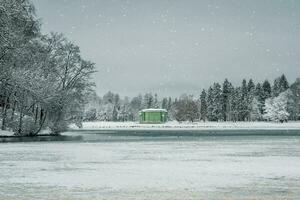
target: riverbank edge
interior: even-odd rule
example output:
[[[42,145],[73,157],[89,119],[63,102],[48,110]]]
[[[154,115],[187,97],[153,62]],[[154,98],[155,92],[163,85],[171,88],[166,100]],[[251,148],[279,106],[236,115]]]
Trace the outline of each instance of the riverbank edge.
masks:
[[[27,138],[42,137],[49,137],[49,136],[53,137],[62,136],[61,134],[39,134],[37,135],[22,135],[24,136],[20,135],[0,135],[0,138]]]
[[[6,143],[25,142],[40,142],[57,141],[77,141],[82,140],[82,136],[77,136],[79,135],[73,136],[61,134],[38,134],[40,135],[32,136],[22,136],[4,135],[0,136],[0,143]]]

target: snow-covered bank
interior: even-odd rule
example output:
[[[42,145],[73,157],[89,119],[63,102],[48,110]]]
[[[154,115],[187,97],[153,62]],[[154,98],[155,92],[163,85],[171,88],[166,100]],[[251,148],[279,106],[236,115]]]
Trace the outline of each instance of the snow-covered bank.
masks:
[[[13,136],[14,134],[14,133],[10,131],[6,131],[0,130],[0,137],[3,136]]]
[[[6,131],[0,130],[0,137],[13,137],[13,136],[17,137],[21,137],[23,136],[18,136],[13,133],[15,132],[10,131]],[[41,130],[37,136],[54,136],[49,129],[45,129],[47,130]],[[26,135],[23,137],[27,137]]]
[[[81,130],[212,130],[217,129],[215,130],[237,129],[235,130],[242,129],[269,130],[278,130],[276,129],[283,130],[289,129],[296,130],[300,130],[300,121],[284,123],[262,122],[201,122],[189,123],[187,122],[181,123],[174,121],[163,124],[140,124],[137,122],[108,122],[99,121],[95,122],[84,122]],[[70,129],[76,130],[80,129],[76,126],[71,124]]]

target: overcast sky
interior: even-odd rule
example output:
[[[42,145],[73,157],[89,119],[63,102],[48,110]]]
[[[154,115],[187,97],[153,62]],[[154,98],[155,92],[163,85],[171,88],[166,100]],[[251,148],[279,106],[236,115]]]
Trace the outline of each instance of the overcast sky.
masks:
[[[272,80],[283,73],[293,82],[300,74],[300,0],[194,0],[181,1],[145,0],[105,0],[32,0],[37,9],[37,14],[42,20],[43,24],[42,29],[44,33],[52,31],[64,33],[71,40],[81,48],[83,57],[94,62],[98,71],[94,78],[97,85],[97,93],[101,95],[109,90],[125,95],[130,96],[149,91],[167,96],[185,93],[199,94],[202,88],[206,88],[214,82],[222,82],[226,78],[239,85],[242,78],[252,78],[256,81],[261,81],[266,78]]]

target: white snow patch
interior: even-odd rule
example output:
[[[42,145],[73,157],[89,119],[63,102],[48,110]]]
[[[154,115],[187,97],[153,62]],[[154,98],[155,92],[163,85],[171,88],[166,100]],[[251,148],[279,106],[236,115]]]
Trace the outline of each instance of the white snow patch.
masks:
[[[167,110],[165,109],[155,109],[151,108],[153,109],[143,109],[142,112],[167,112]]]
[[[13,132],[9,131],[0,130],[0,136],[12,136],[15,134]]]

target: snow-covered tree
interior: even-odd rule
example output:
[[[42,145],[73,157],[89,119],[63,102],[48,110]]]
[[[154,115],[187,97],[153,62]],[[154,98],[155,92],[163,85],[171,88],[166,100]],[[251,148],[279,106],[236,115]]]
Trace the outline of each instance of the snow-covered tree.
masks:
[[[134,96],[130,102],[129,107],[130,116],[131,120],[136,121],[137,121],[139,116],[139,112],[142,108],[142,102],[143,100],[142,95],[138,95],[140,96],[135,97]]]
[[[229,79],[225,79],[224,83],[223,81],[222,92],[222,120],[227,121],[231,120],[230,114],[231,112],[232,104],[231,106],[232,100],[232,96],[234,91],[234,87],[232,85],[228,80]]]
[[[67,127],[67,123],[74,119],[75,115],[82,115],[83,103],[83,97],[86,91],[90,89],[93,83],[90,80],[90,76],[94,71],[94,64],[81,58],[79,48],[67,40],[63,35],[59,34],[42,35],[39,30],[39,21],[35,18],[34,7],[30,1],[26,0],[0,0],[0,7],[0,79],[0,105],[3,109],[1,114],[2,122],[1,128],[6,129],[8,125],[16,134],[23,135],[35,135],[46,125],[52,128],[53,132],[57,133]]]
[[[207,95],[205,90],[203,89],[200,96],[200,120],[206,121],[207,117]]]
[[[221,87],[219,83],[214,83],[212,87],[209,88],[207,96],[207,114],[208,120],[213,121],[217,121],[222,119],[222,92]]]
[[[154,106],[154,98],[152,94],[150,93],[146,93],[144,96],[143,102],[142,105],[143,108],[153,108]]]
[[[278,97],[275,97],[266,99],[265,106],[265,113],[263,116],[266,120],[280,122],[284,122],[288,120],[289,114],[287,110],[288,96],[290,92],[291,91],[285,91],[287,92],[280,93]]]
[[[291,92],[288,101],[288,111],[290,114],[290,119],[293,120],[300,120],[300,78],[296,78],[298,79],[290,86],[290,90]]]
[[[177,121],[190,121],[192,122],[199,118],[198,108],[198,104],[194,101],[192,96],[189,96],[184,94],[183,96],[182,94],[179,100],[174,102],[173,107],[173,112],[172,114]]]
[[[270,82],[267,80],[265,80],[262,85],[263,100],[265,101],[266,99],[271,97],[272,91]]]
[[[155,108],[159,108],[160,106],[159,105],[158,96],[159,95],[155,94],[154,97],[153,107]]]
[[[255,88],[254,94],[259,103],[258,105],[259,105],[260,114],[262,115],[263,113],[263,109],[265,101],[263,93],[263,91],[262,87],[260,83],[257,83],[256,87]]]
[[[167,98],[163,98],[162,103],[162,107],[161,105],[162,109],[168,109],[168,105],[167,105],[168,103],[168,99]]]
[[[260,103],[255,96],[252,100],[251,104],[250,119],[252,121],[258,121],[262,119],[262,115],[260,111]]]
[[[289,84],[284,74],[274,80],[274,82],[272,92],[272,96],[275,97],[279,95],[281,93],[285,91],[289,88]]]
[[[248,90],[247,83],[245,79],[243,79],[241,89],[240,87],[239,93],[240,91],[238,104],[239,116],[239,120],[242,121],[246,121],[248,119],[250,110],[249,109],[249,103]]]
[[[119,111],[118,120],[120,121],[124,121],[122,122],[130,120],[130,111],[129,113],[130,106],[130,102],[128,97],[124,97],[124,99],[121,104],[120,113]]]

